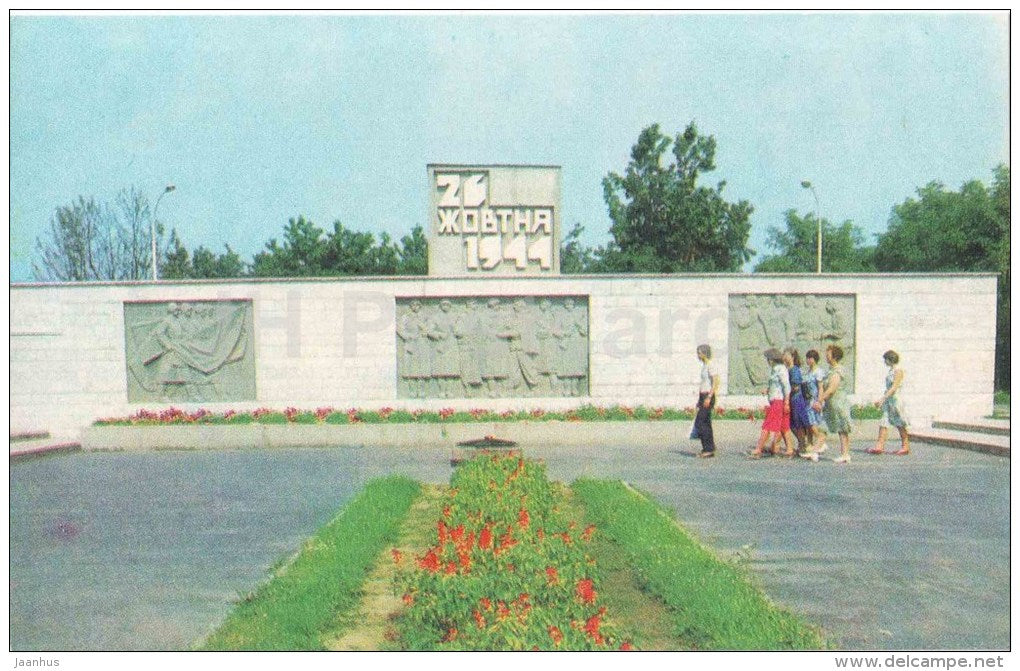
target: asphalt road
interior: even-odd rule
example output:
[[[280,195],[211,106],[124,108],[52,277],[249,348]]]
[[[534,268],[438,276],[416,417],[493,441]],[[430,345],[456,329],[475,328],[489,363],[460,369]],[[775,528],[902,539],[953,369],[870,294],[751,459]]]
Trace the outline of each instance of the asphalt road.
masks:
[[[999,650],[1009,647],[1009,459],[919,444],[910,457],[865,455],[863,441],[855,444],[851,465],[781,460],[745,461],[738,446],[722,445],[716,460],[698,460],[688,445],[635,449],[552,448],[528,452],[547,461],[551,478],[570,481],[577,477],[622,478],[675,510],[685,525],[724,556],[742,555],[759,584],[774,600],[822,625],[828,636],[844,649]],[[450,472],[448,449],[312,449],[246,451],[86,453],[55,456],[11,465],[11,646],[13,650],[61,650],[184,649],[215,628],[237,598],[268,577],[271,565],[293,552],[371,477],[398,471],[426,481],[447,482]]]

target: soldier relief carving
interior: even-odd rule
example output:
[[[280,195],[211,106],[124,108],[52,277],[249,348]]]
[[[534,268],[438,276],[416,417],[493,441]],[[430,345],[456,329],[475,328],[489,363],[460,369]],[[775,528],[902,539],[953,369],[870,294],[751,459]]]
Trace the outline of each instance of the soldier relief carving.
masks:
[[[588,297],[452,297],[437,299],[397,298],[397,355],[398,395],[403,398],[480,398],[584,396],[588,394]]]
[[[798,294],[746,294],[729,296],[729,341],[728,394],[758,394],[767,383],[770,371],[763,354],[764,349],[771,347],[782,349],[792,346],[798,349],[802,358],[807,350],[816,349],[821,355],[828,344],[838,344],[845,352],[843,363],[849,374],[848,389],[851,393],[854,389],[855,329],[855,296],[849,295]]]

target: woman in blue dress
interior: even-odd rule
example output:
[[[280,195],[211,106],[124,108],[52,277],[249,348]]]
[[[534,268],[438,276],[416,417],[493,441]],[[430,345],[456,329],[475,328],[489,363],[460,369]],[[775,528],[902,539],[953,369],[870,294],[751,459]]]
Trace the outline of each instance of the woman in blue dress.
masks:
[[[791,389],[791,410],[790,427],[797,440],[799,452],[804,452],[809,444],[808,439],[811,425],[808,410],[808,403],[804,394],[804,387],[805,381],[801,366],[801,360],[797,349],[791,347],[784,351],[784,362],[789,370]]]
[[[803,380],[802,391],[806,404],[806,410],[808,425],[807,434],[809,443],[802,456],[813,461],[818,461],[819,454],[825,451],[824,436],[821,425],[821,413],[815,409],[812,402],[818,398],[820,381],[823,377],[822,373],[818,367],[819,354],[816,350],[812,349],[806,353],[805,358],[806,367],[801,371]]]

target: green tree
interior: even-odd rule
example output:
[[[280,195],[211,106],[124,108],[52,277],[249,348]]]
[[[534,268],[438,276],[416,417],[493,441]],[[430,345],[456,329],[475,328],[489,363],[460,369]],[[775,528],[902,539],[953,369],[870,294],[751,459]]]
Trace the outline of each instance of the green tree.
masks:
[[[211,251],[201,246],[195,250],[192,263],[193,267],[193,278],[234,278],[243,277],[247,274],[245,265],[240,256],[227,244],[224,253],[218,255]]]
[[[297,219],[291,218],[284,230],[282,245],[274,237],[265,245],[265,249],[255,255],[252,266],[253,274],[258,277],[297,277],[322,275],[321,257],[323,244],[322,237],[323,231],[301,215]]]
[[[428,262],[427,239],[421,225],[415,225],[410,234],[401,238],[398,256],[397,275],[426,275],[428,271]]]
[[[932,182],[918,190],[917,198],[909,198],[893,208],[887,232],[879,236],[875,257],[876,268],[881,271],[967,272],[984,271],[998,273],[996,385],[1000,389],[1009,389],[1009,328],[1010,302],[1009,278],[1009,167],[1001,165],[995,169],[993,186],[991,190],[978,180],[967,181],[959,191],[948,190],[939,182]]]
[[[161,267],[161,277],[168,279],[185,279],[193,277],[193,270],[189,252],[178,237],[177,231],[172,229],[168,248]]]
[[[562,273],[569,274],[599,272],[599,259],[596,249],[586,246],[580,241],[580,237],[584,230],[580,223],[576,223],[562,240],[560,250],[560,268]]]
[[[676,272],[737,271],[754,253],[746,245],[750,230],[750,218],[753,208],[746,200],[730,204],[721,195],[726,182],[720,182],[714,187],[698,186],[700,174],[715,170],[715,137],[700,135],[693,123],[673,139],[663,134],[656,123],[643,130],[631,153],[631,159],[624,174],[610,173],[603,181],[604,195],[612,222],[610,230],[613,240],[600,256],[598,265],[615,272]],[[672,145],[673,161],[663,166],[663,158]]]
[[[793,208],[785,213],[786,230],[773,227],[769,229],[767,246],[775,252],[762,258],[755,267],[755,272],[798,273],[817,272],[817,240],[818,220],[813,213],[802,217]],[[874,256],[875,248],[864,244],[865,234],[849,220],[837,226],[822,217],[822,268],[824,272],[870,272],[875,270]]]
[[[418,275],[427,273],[427,243],[420,225],[398,243],[394,242],[387,233],[381,233],[378,243],[372,233],[354,231],[345,227],[338,221],[334,222],[332,230],[327,233],[301,216],[290,220],[284,230],[282,242],[272,239],[266,245],[264,250],[255,255],[252,266],[253,275],[261,277],[347,276],[410,274]]]

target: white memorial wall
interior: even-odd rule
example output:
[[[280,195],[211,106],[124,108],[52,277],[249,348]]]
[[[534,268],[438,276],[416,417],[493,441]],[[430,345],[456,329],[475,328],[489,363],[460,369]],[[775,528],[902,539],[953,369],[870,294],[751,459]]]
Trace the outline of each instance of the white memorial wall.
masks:
[[[695,404],[699,367],[694,350],[699,343],[711,344],[723,381],[719,407],[761,407],[763,396],[727,396],[728,308],[731,295],[754,294],[852,295],[855,303],[855,403],[870,403],[882,395],[886,371],[881,354],[890,348],[900,353],[907,380],[903,394],[915,424],[933,417],[978,417],[992,413],[997,279],[991,274],[924,274],[772,275],[716,274],[638,276],[548,276],[427,278],[380,278],[11,285],[10,294],[11,433],[50,431],[53,435],[75,437],[95,419],[169,407],[166,402],[129,403],[124,303],[144,301],[251,301],[255,363],[255,401],[172,404],[186,409],[235,410],[299,408],[419,408],[566,409],[584,404],[685,407]],[[396,314],[398,299],[475,296],[587,296],[589,316],[589,377],[587,394],[581,397],[459,398],[408,399],[398,393]]]

